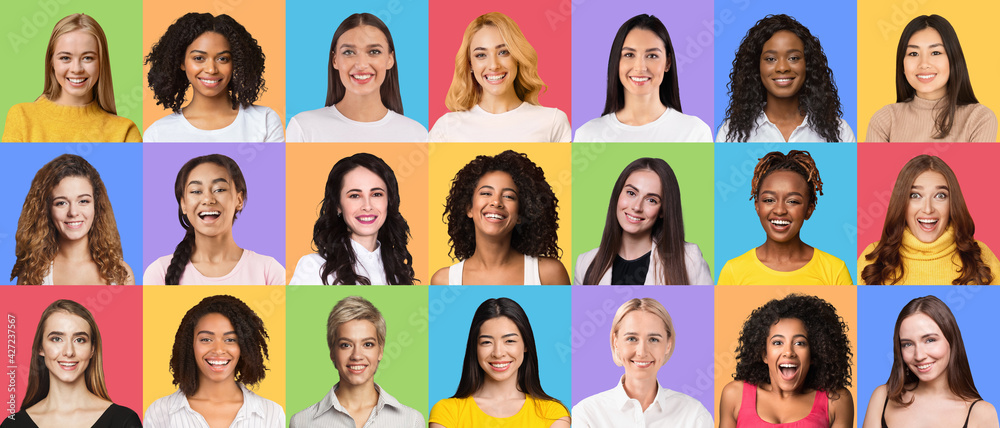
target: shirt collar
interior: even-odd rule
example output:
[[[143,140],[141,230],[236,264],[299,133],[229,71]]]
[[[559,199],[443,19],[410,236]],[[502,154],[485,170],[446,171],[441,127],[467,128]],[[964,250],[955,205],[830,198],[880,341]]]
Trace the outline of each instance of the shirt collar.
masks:
[[[320,402],[316,412],[311,416],[315,419],[332,409],[341,413],[348,414],[347,410],[340,404],[335,392],[339,387],[339,381],[338,384],[334,385],[325,397]],[[385,391],[376,383],[375,387],[378,394],[378,400],[375,409],[375,415],[379,414],[385,405],[398,409],[402,407],[399,402]]]
[[[238,412],[236,419],[247,413],[256,414],[262,417],[264,416],[262,398],[251,392],[241,383],[237,383],[242,391],[243,397],[243,405]],[[186,411],[195,412],[191,407],[184,393],[179,390],[169,397],[167,405],[169,413],[173,413],[184,410]]]
[[[376,240],[376,246],[374,251],[369,251],[363,246],[357,242],[350,238],[351,245],[355,253],[358,257],[370,257],[374,256],[380,258],[380,242]]]
[[[640,406],[639,402],[629,397],[624,389],[624,375],[623,375],[617,385],[613,390],[612,395],[612,401],[620,410],[624,411],[633,406]],[[658,405],[662,409],[666,400],[667,396],[666,390],[657,382],[657,392],[651,405]]]

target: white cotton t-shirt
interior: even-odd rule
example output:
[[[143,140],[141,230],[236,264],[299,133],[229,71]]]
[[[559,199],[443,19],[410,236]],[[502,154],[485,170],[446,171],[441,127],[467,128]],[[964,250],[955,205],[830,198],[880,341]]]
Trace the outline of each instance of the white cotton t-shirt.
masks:
[[[382,119],[374,122],[361,122],[352,120],[343,115],[334,105],[323,108],[302,112],[293,117],[288,123],[287,132],[287,142],[426,142],[428,133],[425,127],[418,122],[390,110]]]
[[[634,126],[625,124],[619,121],[615,113],[608,114],[589,121],[576,131],[575,142],[712,142],[711,128],[706,123],[696,116],[684,114],[670,107],[654,121],[644,125]]]
[[[212,130],[205,130],[197,128],[188,121],[183,115],[183,110],[169,115],[158,120],[148,127],[143,135],[143,142],[284,142],[284,135],[282,121],[276,112],[270,108],[262,106],[252,105],[246,108],[240,106],[236,119],[229,125],[223,128]]]
[[[786,142],[783,135],[776,125],[770,121],[762,110],[746,142]],[[807,113],[800,125],[791,133],[787,142],[827,142],[824,138],[809,125],[809,118]],[[838,132],[838,142],[856,142],[856,138],[849,124],[841,117]],[[717,134],[716,142],[729,142],[727,135],[729,131],[729,123],[727,119],[720,127]]]
[[[466,111],[450,112],[439,118],[432,128],[429,137],[431,142],[570,142],[572,131],[566,114],[557,108],[548,108],[524,102],[516,108],[503,113],[494,114],[487,112],[477,105]]]

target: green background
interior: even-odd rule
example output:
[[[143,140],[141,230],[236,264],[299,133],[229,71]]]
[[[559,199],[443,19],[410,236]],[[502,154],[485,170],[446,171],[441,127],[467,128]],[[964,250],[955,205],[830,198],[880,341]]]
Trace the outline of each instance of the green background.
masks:
[[[575,272],[576,258],[581,254],[597,247],[600,243],[608,208],[609,199],[615,182],[623,169],[631,162],[642,157],[652,157],[664,159],[674,171],[680,185],[685,229],[685,240],[699,246],[710,268],[714,273],[714,208],[713,187],[714,173],[713,144],[697,143],[573,143],[572,148],[573,205],[572,254]]]
[[[387,287],[353,286],[324,287],[308,286],[288,286],[287,290],[286,341],[287,346],[286,417],[289,423],[292,415],[320,401],[339,380],[339,375],[331,360],[326,340],[326,324],[330,311],[338,301],[347,296],[361,296],[372,302],[381,312],[387,323],[387,337],[382,359],[374,380],[391,395],[405,405],[420,411],[426,420],[428,416],[428,329],[427,316],[428,300],[426,287]]]
[[[5,1],[0,19],[4,39],[0,46],[0,58],[4,59],[5,68],[3,77],[8,83],[0,100],[0,111],[4,116],[14,104],[35,101],[43,91],[46,62],[44,56],[53,27],[63,17],[76,13],[84,13],[94,18],[102,27],[108,40],[111,69],[118,115],[129,118],[141,128],[142,122],[143,59],[142,36],[142,2],[131,0],[31,0],[27,1]],[[0,134],[5,126],[5,120],[0,126]]]

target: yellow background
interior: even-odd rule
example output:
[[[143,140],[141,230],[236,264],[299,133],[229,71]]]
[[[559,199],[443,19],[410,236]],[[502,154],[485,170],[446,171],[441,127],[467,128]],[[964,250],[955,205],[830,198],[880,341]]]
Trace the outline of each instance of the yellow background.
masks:
[[[304,255],[315,252],[312,246],[313,227],[318,217],[329,173],[335,163],[345,157],[364,152],[379,156],[394,170],[400,190],[402,215],[407,220],[412,237],[408,247],[411,254],[416,277],[422,285],[428,285],[430,277],[428,270],[428,197],[427,193],[429,156],[427,143],[384,143],[372,144],[350,143],[287,143],[286,148],[286,248],[287,280],[291,279],[297,262]]]
[[[948,20],[955,29],[963,50],[974,91],[979,102],[995,112],[1000,111],[1000,84],[996,83],[995,37],[984,37],[990,28],[995,28],[994,3],[983,0],[957,1],[937,0],[904,0],[900,1],[858,1],[858,127],[857,131],[858,141],[866,141],[867,126],[873,114],[882,107],[896,101],[895,80],[896,50],[900,36],[907,23],[915,17],[921,15],[937,14]]]
[[[227,294],[243,300],[263,321],[269,336],[268,344],[269,358],[265,362],[267,370],[265,379],[256,387],[250,390],[261,396],[285,407],[285,338],[285,287],[279,286],[146,286],[143,290],[143,339],[142,343],[143,366],[143,413],[154,400],[174,393],[177,389],[172,383],[173,377],[168,368],[177,329],[185,313],[204,298],[212,295]]]
[[[495,155],[509,149],[526,154],[533,162],[544,170],[546,180],[552,188],[558,200],[559,227],[558,232],[558,244],[562,251],[561,260],[568,272],[572,272],[571,231],[572,216],[570,143],[523,143],[517,144],[477,143],[431,143],[430,196],[429,216],[430,220],[430,264],[431,272],[458,262],[448,257],[449,251],[447,226],[442,217],[445,202],[455,174],[478,155]]]
[[[735,352],[743,323],[753,310],[773,299],[780,299],[792,293],[806,294],[820,297],[833,305],[848,327],[847,333],[854,357],[851,361],[852,369],[852,386],[848,387],[854,398],[855,416],[865,409],[857,409],[857,385],[858,381],[857,358],[857,292],[855,286],[716,286],[715,291],[715,369],[715,404],[720,402],[722,388],[732,380],[736,369]],[[715,408],[717,427],[721,416]]]
[[[284,124],[285,112],[285,11],[284,2],[275,2],[264,0],[144,0],[143,5],[143,56],[148,55],[151,47],[165,32],[169,25],[188,12],[209,13],[214,15],[227,14],[242,25],[257,41],[266,56],[264,77],[266,90],[262,92],[254,104],[269,107],[281,117]],[[143,132],[155,121],[173,112],[155,103],[152,92],[148,87],[149,65],[143,65],[143,83],[145,87],[143,94],[143,123],[139,124]],[[186,94],[186,105],[193,97],[190,86]],[[317,88],[317,91],[325,92],[325,88]]]

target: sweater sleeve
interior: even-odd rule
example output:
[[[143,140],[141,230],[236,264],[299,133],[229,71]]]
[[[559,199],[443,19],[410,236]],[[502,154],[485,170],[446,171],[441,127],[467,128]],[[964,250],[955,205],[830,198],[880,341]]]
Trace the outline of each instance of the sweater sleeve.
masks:
[[[126,134],[124,142],[143,142],[143,140],[138,127],[133,122],[129,121],[129,125]]]
[[[2,137],[2,142],[25,142],[25,137],[24,132],[26,127],[24,115],[20,105],[13,105],[10,109],[7,115],[4,129]]]
[[[969,142],[996,142],[998,126],[996,115],[989,108],[979,103],[968,119],[967,127],[969,134]]]
[[[891,105],[887,105],[877,111],[872,117],[868,126],[865,142],[890,142],[890,131],[892,124],[892,118]]]

